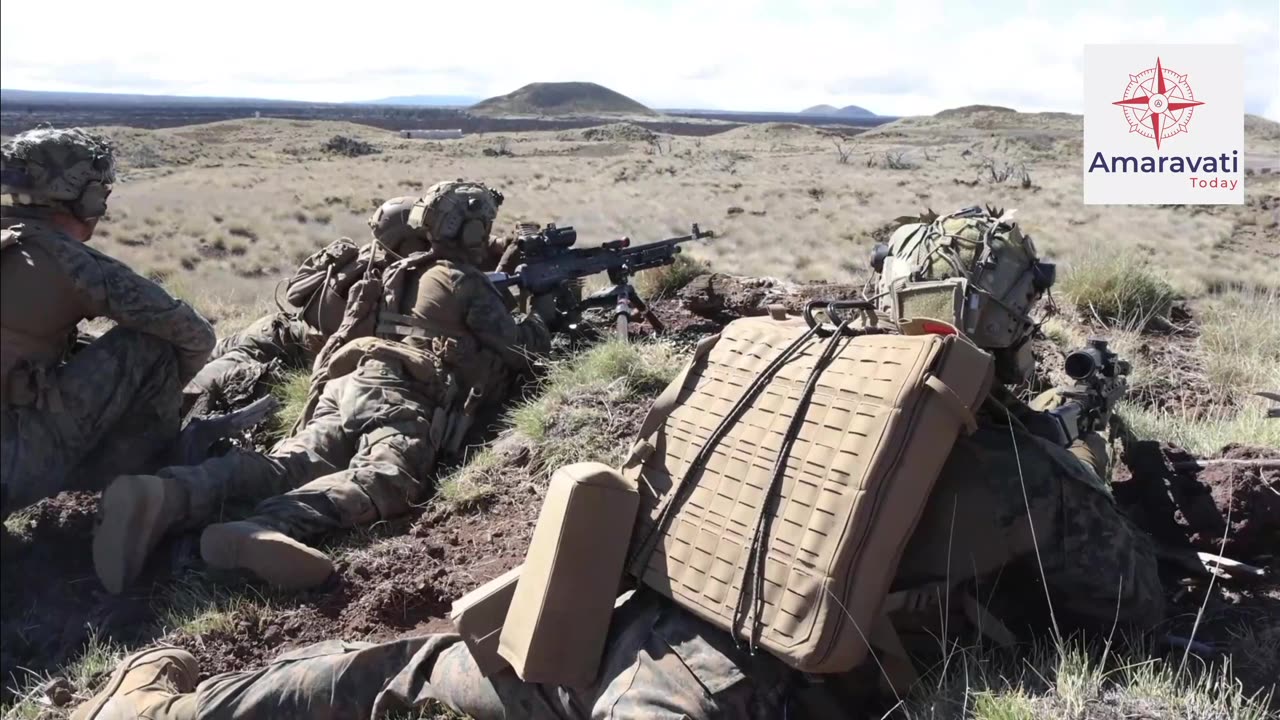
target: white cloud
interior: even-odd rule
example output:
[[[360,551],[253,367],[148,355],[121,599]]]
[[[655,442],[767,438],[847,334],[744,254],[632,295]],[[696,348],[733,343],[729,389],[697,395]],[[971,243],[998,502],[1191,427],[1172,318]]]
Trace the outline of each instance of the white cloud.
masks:
[[[1251,109],[1280,120],[1280,12],[1272,0],[1136,7],[1114,3],[1090,11],[1004,0],[964,8],[937,0],[885,4],[834,0],[653,0],[641,3],[618,0],[488,0],[484,3],[284,2],[229,0],[216,5],[194,6],[148,0],[62,0],[55,20],[47,20],[48,10],[31,3],[5,3],[0,28],[0,59],[5,87],[245,96],[340,101],[404,94],[491,95],[537,80],[593,80],[658,106],[793,110],[817,103],[857,104],[885,114],[918,114],[970,103],[1007,104],[1026,110],[1080,110],[1080,56],[1085,42],[1237,42],[1246,46],[1246,95]]]

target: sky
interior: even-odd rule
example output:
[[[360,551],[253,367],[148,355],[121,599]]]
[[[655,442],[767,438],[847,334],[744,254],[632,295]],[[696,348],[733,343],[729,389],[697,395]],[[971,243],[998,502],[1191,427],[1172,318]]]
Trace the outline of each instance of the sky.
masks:
[[[1081,111],[1084,43],[1235,43],[1245,47],[1245,110],[1280,121],[1280,4],[1277,0],[993,1],[981,2],[834,0],[503,0],[427,2],[238,0],[193,4],[156,0],[60,0],[53,18],[47,4],[9,1],[0,6],[0,82],[5,88],[269,98],[320,101],[358,101],[398,95],[458,95],[482,97],[506,93],[531,81],[595,81],[654,107],[794,111],[816,104],[857,105],[883,115],[914,115],[974,103],[1006,105],[1025,111]]]

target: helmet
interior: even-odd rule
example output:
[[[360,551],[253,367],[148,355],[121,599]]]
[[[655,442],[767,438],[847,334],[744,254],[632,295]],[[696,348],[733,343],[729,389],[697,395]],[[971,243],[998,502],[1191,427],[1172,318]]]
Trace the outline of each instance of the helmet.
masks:
[[[115,181],[115,166],[112,150],[107,140],[101,136],[77,128],[69,129],[39,128],[22,133],[4,145],[0,170],[0,192],[7,196],[6,201],[19,205],[50,207],[68,211],[82,221],[100,217],[106,213],[106,202]]]
[[[369,217],[368,224],[374,237],[390,249],[396,250],[404,240],[416,234],[415,230],[409,226],[408,220],[417,198],[410,196],[403,196],[387,200]]]
[[[438,252],[462,252],[472,263],[480,264],[487,255],[489,235],[503,196],[481,184],[459,180],[437,183],[429,188],[425,196],[414,204],[408,219],[409,226],[421,232]]]
[[[1028,341],[1036,325],[1028,313],[1055,280],[1055,265],[1040,261],[1032,240],[1012,220],[1013,213],[975,206],[941,217],[931,213],[915,218],[899,218],[904,224],[894,231],[886,245],[878,245],[871,259],[879,274],[877,293],[879,308],[899,323],[913,318],[929,318],[950,322],[978,346],[996,353],[998,365],[1003,356],[1019,367],[1011,375],[1020,376],[1029,371],[1030,347]]]

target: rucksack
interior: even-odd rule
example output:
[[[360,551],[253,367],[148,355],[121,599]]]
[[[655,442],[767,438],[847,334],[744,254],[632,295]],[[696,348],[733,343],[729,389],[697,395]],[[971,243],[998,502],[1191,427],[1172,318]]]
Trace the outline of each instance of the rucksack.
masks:
[[[340,322],[350,287],[365,274],[371,246],[362,251],[353,240],[343,237],[310,255],[300,265],[286,287],[286,300],[296,309],[307,324],[324,335],[334,332]],[[366,262],[358,262],[362,255]]]
[[[852,669],[866,659],[872,636],[880,634],[897,563],[958,433],[976,427],[973,413],[988,393],[993,377],[992,357],[942,322],[913,323],[900,334],[870,323],[857,330],[849,323],[834,327],[799,319],[746,318],[729,323],[720,335],[703,340],[689,364],[654,403],[622,472],[638,485],[642,504],[627,569],[642,582],[709,622],[809,673],[837,673]],[[870,304],[845,303],[872,317]]]

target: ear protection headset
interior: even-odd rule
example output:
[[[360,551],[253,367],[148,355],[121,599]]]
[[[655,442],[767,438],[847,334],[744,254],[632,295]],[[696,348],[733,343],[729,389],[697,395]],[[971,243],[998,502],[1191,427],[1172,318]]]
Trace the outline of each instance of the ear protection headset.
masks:
[[[98,218],[105,214],[107,209],[107,200],[112,190],[111,185],[94,180],[86,184],[77,199],[70,201],[67,205],[72,214],[82,221]]]

